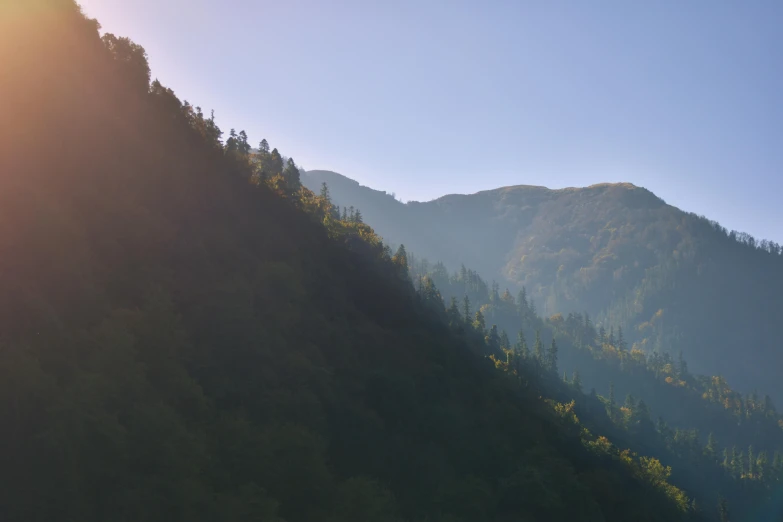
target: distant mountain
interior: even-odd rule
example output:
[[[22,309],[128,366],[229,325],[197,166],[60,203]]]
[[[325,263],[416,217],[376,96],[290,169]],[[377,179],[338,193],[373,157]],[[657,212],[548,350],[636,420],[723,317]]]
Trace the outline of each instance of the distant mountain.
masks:
[[[669,205],[648,190],[625,183],[555,190],[532,186],[513,186],[466,195],[448,195],[432,201],[403,203],[333,172],[309,171],[303,177],[303,183],[312,188],[327,182],[335,204],[359,207],[366,222],[390,243],[402,243],[412,252],[433,261],[442,261],[453,270],[464,264],[514,290],[524,285],[543,315],[587,311],[606,328],[622,326],[630,340],[648,351],[684,352],[699,372],[724,375],[746,392],[756,388],[783,399],[783,384],[776,369],[782,360],[775,316],[783,307],[783,259],[779,245],[727,230],[716,223]]]

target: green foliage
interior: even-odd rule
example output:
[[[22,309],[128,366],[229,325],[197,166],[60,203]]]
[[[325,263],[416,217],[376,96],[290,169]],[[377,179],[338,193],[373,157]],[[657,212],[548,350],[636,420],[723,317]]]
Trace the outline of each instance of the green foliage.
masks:
[[[254,154],[244,132],[231,132],[224,145],[217,125],[157,81],[141,89],[145,66],[143,49],[128,41],[99,38],[97,23],[86,20],[72,1],[38,0],[44,11],[19,0],[13,17],[0,17],[0,50],[9,107],[0,131],[0,247],[6,254],[0,274],[0,405],[7,428],[0,435],[0,517],[4,520],[147,520],[390,521],[407,520],[678,520],[687,515],[674,494],[645,478],[650,474],[618,453],[594,454],[568,409],[541,401],[546,382],[523,366],[494,368],[486,358],[485,323],[476,331],[447,318],[435,279],[422,279],[420,295],[411,286],[404,248],[395,257],[355,210],[339,218],[327,193],[318,195],[298,185],[294,165],[264,141]],[[512,305],[494,289],[491,313],[501,313]]]
[[[545,316],[585,310],[608,330],[613,324],[617,339],[610,340],[608,331],[603,339],[622,353],[635,345],[646,353],[683,351],[694,372],[710,375],[722,375],[741,390],[761,389],[777,401],[783,400],[783,383],[778,374],[780,363],[776,325],[768,319],[769,311],[783,308],[783,247],[771,241],[759,241],[745,233],[730,232],[716,223],[672,207],[647,190],[628,184],[606,184],[557,190],[528,186],[506,187],[470,195],[449,195],[430,202],[405,204],[334,173],[318,171],[305,176],[304,183],[316,185],[328,178],[335,200],[367,209],[365,219],[389,242],[406,244],[410,251],[456,268],[463,264],[518,291],[526,286],[525,305],[532,309],[534,299]],[[687,366],[674,371],[681,381],[689,382]],[[492,296],[480,300],[471,292],[471,303],[496,303]],[[509,328],[503,322],[487,315],[487,323]],[[447,295],[446,287],[436,279],[437,286]]]

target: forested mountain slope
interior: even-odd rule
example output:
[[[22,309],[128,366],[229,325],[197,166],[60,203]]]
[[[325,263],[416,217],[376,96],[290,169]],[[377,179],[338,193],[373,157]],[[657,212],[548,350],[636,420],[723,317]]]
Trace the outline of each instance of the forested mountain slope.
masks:
[[[0,519],[11,521],[92,520],[199,521],[340,521],[683,520],[700,518],[683,492],[667,482],[669,471],[654,458],[629,452],[579,423],[572,406],[542,399],[553,376],[535,362],[497,367],[494,347],[468,323],[447,318],[436,292],[416,292],[410,282],[404,249],[392,256],[370,227],[338,215],[326,192],[319,196],[300,187],[297,166],[263,141],[253,155],[245,133],[232,131],[224,142],[214,121],[150,77],[144,50],[129,40],[99,33],[70,0],[19,0],[0,3],[0,55],[4,117],[0,122],[0,409],[4,427],[0,437]]]
[[[773,315],[783,308],[783,259],[780,245],[725,230],[715,223],[672,207],[645,189],[628,184],[609,184],[558,190],[527,186],[508,187],[469,195],[449,195],[430,202],[403,204],[334,173],[313,170],[302,177],[306,186],[327,182],[337,204],[360,207],[364,218],[388,242],[405,244],[411,252],[446,263],[451,269],[466,265],[516,291],[524,286],[542,314],[588,312],[596,322],[624,327],[628,340],[646,351],[683,352],[699,372],[723,375],[747,392],[755,388],[783,400],[783,384],[777,372],[783,357]]]
[[[495,361],[500,368],[521,366],[546,377],[546,394],[564,403],[575,401],[577,415],[593,430],[611,436],[612,440],[639,453],[656,457],[672,468],[672,483],[689,491],[699,506],[713,506],[723,499],[731,508],[731,520],[776,520],[783,511],[783,501],[778,494],[783,476],[783,417],[778,413],[770,396],[738,393],[722,375],[700,375],[692,371],[684,357],[658,352],[646,354],[640,349],[630,347],[621,328],[596,326],[588,314],[554,315],[544,320],[537,314],[524,289],[515,296],[484,280],[476,271],[465,268],[450,274],[443,264],[408,255],[411,276],[423,296],[432,295],[434,287],[445,303],[447,317],[457,325],[465,323],[485,337],[488,350],[497,354]],[[559,389],[554,380],[562,374]]]

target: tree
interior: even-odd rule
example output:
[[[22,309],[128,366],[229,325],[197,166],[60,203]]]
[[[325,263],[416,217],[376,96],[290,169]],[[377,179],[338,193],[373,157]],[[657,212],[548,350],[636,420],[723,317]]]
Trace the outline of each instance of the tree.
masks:
[[[609,416],[611,420],[615,421],[616,417],[615,413],[616,409],[615,387],[613,382],[610,382],[609,393],[609,402],[608,406],[609,410]]]
[[[714,433],[710,432],[708,436],[708,440],[705,449],[705,455],[713,462],[717,457],[718,448],[717,447],[717,441]]]
[[[363,218],[360,210],[357,208],[354,214],[353,222],[360,224],[363,223]]]
[[[721,495],[718,501],[718,516],[720,522],[730,522],[728,506],[726,499]]]
[[[633,410],[632,419],[633,424],[638,427],[642,431],[652,431],[652,423],[650,419],[650,412],[644,400],[640,400],[637,405],[637,407]]]
[[[488,333],[485,339],[489,353],[494,354],[500,352],[500,337],[499,337],[497,325],[493,324]]]
[[[325,200],[326,202],[331,203],[330,193],[326,182],[322,182],[321,188],[319,196]]]
[[[113,60],[113,64],[117,71],[119,76],[123,78],[128,85],[132,85],[134,92],[138,95],[146,95],[150,89],[150,71],[147,54],[143,47],[135,43],[127,37],[117,37],[111,33],[106,33],[101,39],[105,49]]]
[[[770,475],[769,463],[767,453],[766,451],[760,451],[757,457],[755,470],[758,480],[764,481],[768,479]]]
[[[525,317],[528,311],[528,303],[526,290],[524,286],[523,286],[518,295],[517,300],[517,304],[519,311],[523,318]]]
[[[549,347],[547,354],[547,358],[546,365],[550,372],[557,372],[558,354],[558,348],[554,336]]]
[[[578,371],[574,371],[572,377],[572,379],[571,383],[577,392],[582,393],[582,383],[580,375]]]
[[[238,150],[242,155],[246,156],[250,154],[251,148],[248,141],[248,134],[243,130],[239,132],[238,145]]]
[[[544,365],[545,363],[545,356],[542,342],[540,336],[540,330],[536,330],[536,336],[534,344],[534,356],[539,364]]]
[[[476,331],[482,335],[485,335],[486,330],[485,319],[483,313],[479,309],[475,314],[474,323],[473,321],[473,326]]]
[[[402,243],[395,254],[392,258],[392,262],[397,265],[399,269],[402,274],[407,274],[409,270],[408,261],[408,256],[405,248]]]
[[[519,354],[519,356],[524,359],[528,359],[530,355],[529,351],[524,334],[524,333],[521,329],[518,333],[517,347]]]
[[[292,191],[297,191],[301,188],[300,175],[299,170],[295,164],[293,158],[288,158],[286,166],[282,174],[287,184]]]
[[[282,174],[283,170],[283,160],[277,148],[274,148],[267,159],[264,165],[264,170],[270,177],[274,177],[275,175]]]
[[[238,151],[239,142],[238,141],[238,137],[236,131],[232,128],[229,134],[230,138],[226,141],[225,150],[227,154],[230,154]]]
[[[509,338],[505,330],[502,330],[500,336],[499,342],[501,350],[505,351],[510,349],[511,347]]]
[[[263,155],[264,156],[270,153],[269,145],[266,139],[262,139],[259,145],[259,154]]]
[[[623,333],[622,327],[618,327],[618,332],[617,347],[620,352],[622,352],[626,351],[627,345],[624,338]]]
[[[747,461],[748,459],[747,473],[750,478],[753,478],[755,475],[755,463],[756,465],[755,458],[754,449],[751,444],[748,449],[748,454]]]
[[[458,325],[461,321],[461,317],[457,300],[455,296],[450,297],[450,303],[447,312],[447,316],[449,320],[450,325],[454,326]]]
[[[467,294],[465,294],[463,300],[463,316],[466,323],[470,325],[471,319],[471,315],[470,300]]]
[[[680,380],[688,380],[688,371],[687,364],[683,356],[683,353],[680,349],[678,360],[678,376]]]

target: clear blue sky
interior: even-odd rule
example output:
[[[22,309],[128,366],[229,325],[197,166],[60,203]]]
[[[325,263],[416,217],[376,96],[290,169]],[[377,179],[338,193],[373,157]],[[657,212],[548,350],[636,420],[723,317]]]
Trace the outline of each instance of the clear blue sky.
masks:
[[[196,105],[215,110],[221,128],[246,129],[254,145],[263,137],[307,169],[331,169],[405,199],[427,200],[447,193],[470,192],[506,185],[582,186],[605,181],[627,181],[649,188],[670,203],[759,237],[783,241],[783,2],[675,1],[548,1],[432,2],[191,0],[81,0],[86,12],[100,21],[106,31],[130,37],[149,51],[154,76]]]

